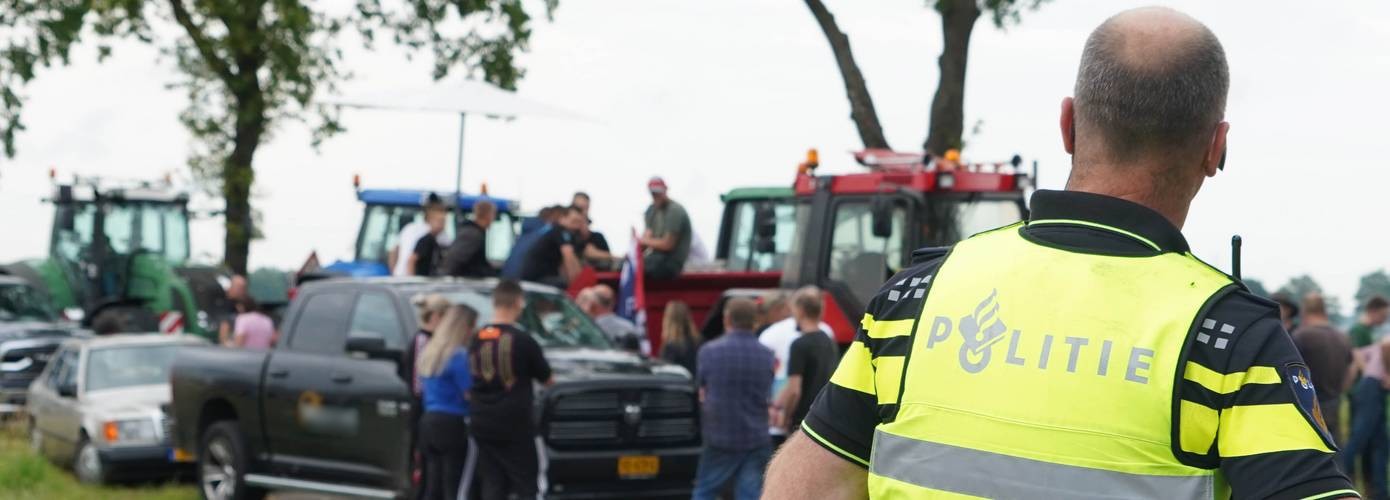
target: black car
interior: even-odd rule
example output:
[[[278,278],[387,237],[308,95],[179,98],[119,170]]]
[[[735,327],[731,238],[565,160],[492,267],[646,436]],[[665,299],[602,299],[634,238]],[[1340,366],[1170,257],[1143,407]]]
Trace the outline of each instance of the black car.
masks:
[[[26,282],[16,277],[0,275],[0,415],[16,412],[25,406],[28,387],[44,368],[52,355],[64,340],[82,332],[74,326],[61,322],[45,296]]]
[[[292,489],[371,498],[406,498],[413,492],[410,451],[417,411],[406,377],[407,345],[417,326],[412,297],[435,292],[475,308],[487,322],[494,280],[436,280],[390,278],[371,280],[334,279],[309,283],[299,290],[286,313],[280,345],[268,352],[210,347],[182,349],[172,371],[175,459],[196,461],[204,498],[249,499],[273,489]],[[700,446],[697,396],[687,372],[678,366],[649,360],[611,347],[596,325],[557,289],[526,283],[526,308],[520,323],[541,343],[556,375],[556,384],[539,392],[534,413],[517,418],[533,418],[546,445],[548,498],[631,498],[653,496],[689,496]]]

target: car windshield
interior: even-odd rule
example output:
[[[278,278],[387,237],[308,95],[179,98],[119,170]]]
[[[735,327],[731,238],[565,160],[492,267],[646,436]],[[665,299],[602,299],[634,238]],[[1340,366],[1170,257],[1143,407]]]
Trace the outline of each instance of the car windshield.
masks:
[[[366,261],[385,262],[389,251],[398,244],[397,240],[403,227],[410,223],[423,220],[423,208],[416,206],[403,206],[369,205],[367,209],[358,240],[356,252],[357,260]],[[486,257],[495,263],[503,262],[510,253],[519,228],[519,220],[510,213],[501,212],[487,231],[487,240]],[[455,232],[454,213],[451,209],[446,220],[445,239],[452,239]]]
[[[138,251],[161,255],[170,262],[179,263],[186,261],[189,257],[188,215],[183,205],[175,203],[127,201],[119,203],[113,202],[102,205],[103,223],[103,236],[108,251],[120,255],[130,255]],[[89,202],[61,204],[57,207],[61,217],[71,216],[73,223],[70,228],[57,227],[53,243],[58,254],[69,261],[80,261],[89,258],[95,230],[96,205]]]
[[[35,288],[20,284],[0,284],[0,321],[34,320],[39,321],[51,321],[56,319],[56,314]]]
[[[89,354],[86,376],[86,391],[90,392],[146,385],[168,384],[170,367],[178,348],[176,345],[162,344],[158,345],[124,346],[93,349]]]
[[[564,295],[551,293],[525,292],[526,305],[520,322],[521,326],[531,334],[543,347],[572,347],[611,348],[610,344],[597,325]],[[453,303],[468,305],[479,312],[479,325],[490,323],[492,319],[491,290],[443,291],[444,296]]]
[[[728,220],[732,225],[728,235],[727,248],[719,253],[726,259],[725,269],[732,271],[748,271],[759,272],[780,271],[791,248],[797,227],[797,206],[791,197],[778,199],[730,201],[726,211],[732,214]],[[759,206],[766,206],[772,209],[775,232],[770,240],[771,248],[756,248],[756,216]]]

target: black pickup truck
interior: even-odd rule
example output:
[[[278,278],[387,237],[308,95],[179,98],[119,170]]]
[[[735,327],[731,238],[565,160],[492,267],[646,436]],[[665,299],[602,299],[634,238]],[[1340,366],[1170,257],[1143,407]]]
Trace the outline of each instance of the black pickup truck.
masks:
[[[488,321],[493,280],[368,279],[314,281],[301,288],[285,314],[280,344],[271,351],[236,350],[216,347],[182,349],[171,372],[175,460],[196,461],[200,488],[204,498],[222,500],[257,498],[269,490],[296,490],[370,498],[408,498],[413,492],[410,450],[417,410],[406,380],[406,348],[417,325],[411,299],[420,294],[441,293],[452,301],[471,305]],[[700,446],[697,396],[684,368],[647,360],[611,347],[596,325],[557,289],[526,284],[526,307],[521,323],[542,345],[556,375],[555,386],[539,391],[534,416],[539,432],[547,447],[548,498],[626,498],[689,495]]]

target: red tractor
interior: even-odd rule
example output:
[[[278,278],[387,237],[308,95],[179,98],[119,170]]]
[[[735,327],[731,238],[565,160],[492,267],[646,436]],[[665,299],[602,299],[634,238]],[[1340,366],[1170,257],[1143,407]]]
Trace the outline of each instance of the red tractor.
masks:
[[[909,264],[914,249],[950,245],[974,234],[1026,218],[1025,191],[1033,186],[1035,174],[1022,171],[1020,156],[1000,163],[961,163],[957,154],[928,161],[922,154],[875,150],[861,151],[853,155],[866,171],[850,174],[817,176],[818,159],[814,149],[797,171],[791,200],[767,199],[744,209],[733,203],[726,205],[720,237],[719,256],[764,254],[781,263],[772,271],[744,269],[705,271],[687,271],[674,280],[645,280],[646,330],[654,350],[660,346],[661,318],[667,303],[677,299],[688,303],[707,338],[721,332],[722,302],[730,297],[756,295],[776,286],[787,290],[812,284],[825,291],[825,322],[831,326],[838,344],[849,344],[867,304],[884,281]],[[737,211],[751,209],[751,231],[736,231],[742,219]],[[616,286],[619,273],[599,273],[598,280]],[[749,233],[748,240],[739,240],[735,233]],[[781,232],[791,230],[790,240]],[[790,241],[785,249],[777,243]]]

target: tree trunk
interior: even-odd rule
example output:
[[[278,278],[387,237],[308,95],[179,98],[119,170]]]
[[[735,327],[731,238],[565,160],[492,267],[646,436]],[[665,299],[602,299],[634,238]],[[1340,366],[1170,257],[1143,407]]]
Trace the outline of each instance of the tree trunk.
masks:
[[[238,71],[227,82],[232,95],[235,115],[233,145],[223,169],[223,194],[226,206],[225,216],[224,263],[233,273],[248,275],[249,243],[254,235],[253,214],[250,199],[254,178],[253,160],[267,127],[265,92],[258,76],[266,61],[260,28],[264,0],[239,0],[231,4],[238,8],[224,11],[223,23],[228,29],[227,38],[236,49],[232,55],[232,63]]]
[[[233,273],[245,275],[248,271],[249,244],[253,234],[250,194],[254,180],[253,159],[264,133],[266,124],[264,99],[258,82],[242,83],[243,92],[233,92],[237,97],[235,104],[236,108],[235,133],[232,150],[225,162],[222,174],[222,190],[226,206],[225,215],[224,263]]]
[[[855,124],[865,148],[890,148],[885,138],[864,78],[854,59],[848,37],[838,27],[833,16],[820,0],[805,0],[829,42],[840,71],[851,107],[851,119]]]
[[[964,125],[963,101],[969,43],[973,28],[981,12],[975,0],[938,0],[936,6],[942,20],[944,47],[939,59],[939,82],[931,107],[928,138],[923,146],[928,153],[940,156],[950,149],[961,148]]]

